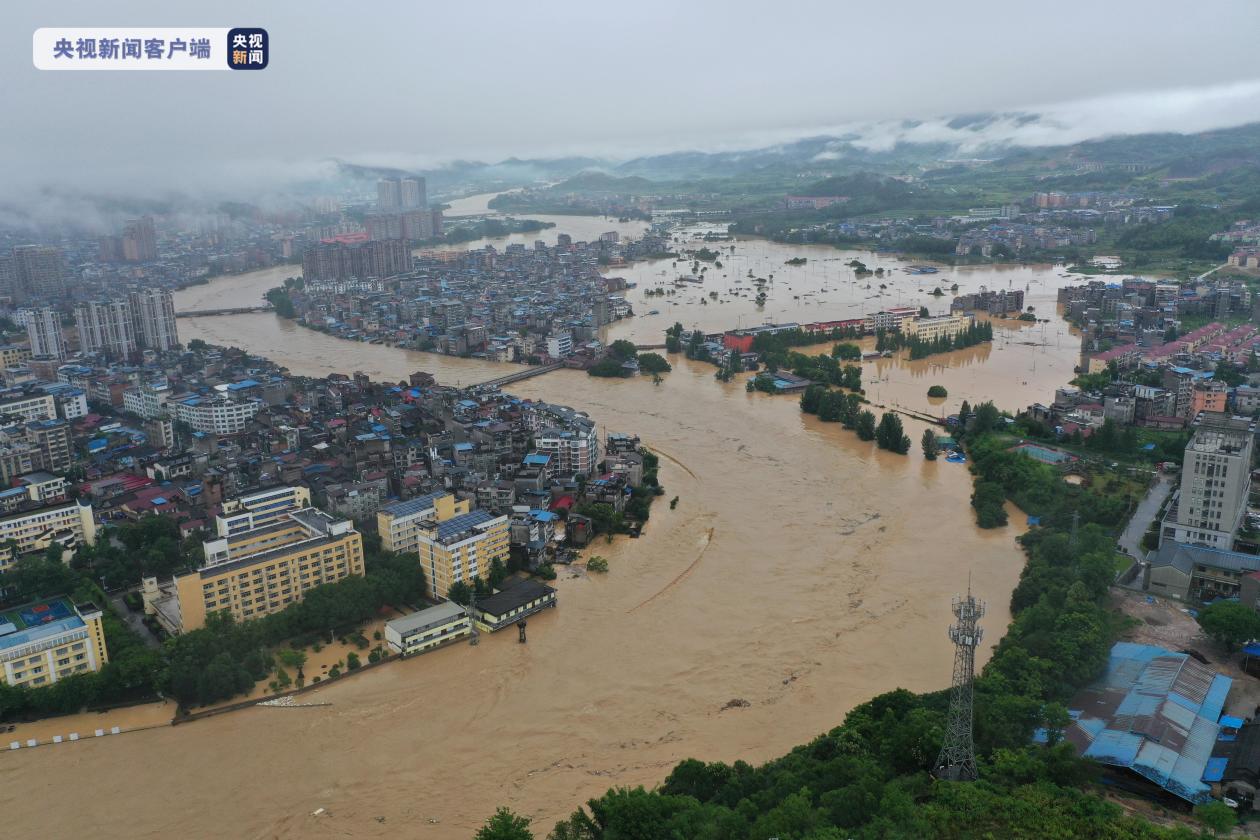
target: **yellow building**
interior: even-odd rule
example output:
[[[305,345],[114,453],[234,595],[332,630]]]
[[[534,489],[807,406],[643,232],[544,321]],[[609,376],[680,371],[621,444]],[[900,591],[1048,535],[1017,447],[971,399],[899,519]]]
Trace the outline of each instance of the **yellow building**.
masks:
[[[102,611],[90,603],[75,605],[67,598],[61,597],[13,608],[0,613],[0,680],[9,685],[34,688],[50,684],[71,675],[98,671],[109,661],[102,626]]]
[[[273,614],[298,601],[308,589],[364,573],[362,537],[349,520],[337,520],[318,509],[308,508],[287,513],[273,524],[204,542],[205,562],[199,570],[175,577],[170,584],[160,587],[154,577],[144,580],[145,613],[155,616],[169,632],[176,634],[204,627],[208,613],[227,609],[238,622]]]
[[[445,598],[451,586],[457,581],[471,583],[473,578],[487,578],[492,560],[497,558],[506,566],[509,556],[509,530],[507,517],[494,515],[479,508],[438,522],[433,522],[420,526],[416,537],[419,560],[429,579],[430,592],[436,597]]]
[[[29,346],[21,345],[7,344],[5,345],[0,345],[0,368],[18,367],[28,361],[33,357]]]
[[[919,317],[903,322],[901,329],[904,335],[909,338],[916,338],[921,341],[933,341],[942,337],[953,337],[969,328],[973,322],[973,318],[969,315],[959,313],[928,317]]]
[[[393,652],[405,655],[422,653],[457,639],[469,636],[471,632],[469,617],[465,608],[453,602],[447,602],[386,622],[384,635],[386,643]]]
[[[302,486],[288,486],[282,485],[246,494],[224,502],[222,515],[216,517],[216,531],[220,538],[272,524],[281,520],[290,512],[310,507],[311,499],[309,488]]]
[[[0,574],[9,568],[16,557],[6,544],[12,541],[16,543],[18,555],[42,551],[55,542],[67,549],[68,555],[62,557],[68,562],[74,551],[81,544],[93,545],[96,540],[96,525],[91,504],[72,501],[52,505],[0,518]]]
[[[393,502],[382,507],[377,513],[378,532],[382,540],[382,547],[386,550],[398,554],[419,552],[419,533],[436,522],[440,522],[471,512],[471,501],[461,500],[449,493],[439,492],[404,501]]]

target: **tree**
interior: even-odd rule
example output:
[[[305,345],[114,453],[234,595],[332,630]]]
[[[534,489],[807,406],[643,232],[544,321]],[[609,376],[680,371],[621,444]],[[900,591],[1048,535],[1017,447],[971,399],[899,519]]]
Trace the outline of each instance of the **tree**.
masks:
[[[910,440],[904,433],[903,426],[898,416],[893,412],[885,412],[881,418],[876,433],[876,440],[879,447],[896,453],[905,454],[910,449]]]
[[[938,385],[931,385],[927,392],[927,396],[931,398],[943,398],[948,396],[947,390],[944,386]]]
[[[876,422],[874,414],[868,410],[863,410],[857,415],[856,426],[856,430],[860,439],[867,441],[874,440],[876,436]]]
[[[644,373],[657,374],[671,371],[672,367],[664,357],[656,353],[649,352],[638,355],[639,370]]]
[[[447,597],[449,600],[466,607],[470,602],[472,591],[468,584],[462,581],[457,581],[448,588]]]
[[[1234,810],[1223,802],[1215,801],[1195,806],[1194,813],[1195,818],[1203,824],[1213,837],[1230,834],[1237,822],[1237,816]]]
[[[637,349],[634,343],[624,339],[620,339],[611,343],[608,348],[609,354],[622,362],[637,358]]]
[[[937,441],[936,436],[932,429],[929,428],[924,431],[921,441],[922,450],[925,458],[930,461],[936,460],[939,452],[939,445]]]
[[[474,840],[534,840],[534,835],[529,829],[530,819],[516,815],[506,807],[500,807],[475,834]]]
[[[494,557],[491,562],[488,574],[488,581],[490,586],[497,589],[507,576],[507,570],[502,561],[499,557]]]
[[[1238,649],[1242,644],[1260,637],[1260,616],[1250,607],[1234,601],[1219,601],[1203,609],[1199,614],[1199,623],[1208,635],[1231,651]]]

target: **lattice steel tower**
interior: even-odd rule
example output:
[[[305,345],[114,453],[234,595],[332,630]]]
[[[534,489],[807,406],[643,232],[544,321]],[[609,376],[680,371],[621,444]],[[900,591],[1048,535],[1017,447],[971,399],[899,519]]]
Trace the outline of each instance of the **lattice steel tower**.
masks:
[[[975,650],[982,638],[983,632],[977,623],[985,613],[985,603],[972,597],[969,585],[966,597],[954,596],[952,608],[956,621],[949,629],[949,635],[955,646],[954,668],[947,727],[944,742],[933,773],[937,778],[954,781],[974,781],[978,775],[975,756],[973,734],[973,685],[975,658]]]

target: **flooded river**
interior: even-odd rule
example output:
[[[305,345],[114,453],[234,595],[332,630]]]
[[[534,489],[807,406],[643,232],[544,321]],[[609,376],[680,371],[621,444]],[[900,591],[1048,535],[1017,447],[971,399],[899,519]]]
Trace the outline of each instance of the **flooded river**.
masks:
[[[656,504],[644,536],[592,547],[610,560],[610,573],[591,577],[561,571],[558,609],[530,619],[528,645],[505,633],[366,672],[306,696],[332,706],[302,709],[256,708],[188,725],[9,754],[0,765],[7,825],[65,837],[90,831],[107,836],[374,837],[465,838],[500,803],[534,818],[539,837],[580,803],[614,785],[655,785],[681,759],[764,761],[838,724],[851,706],[888,689],[934,690],[948,685],[953,657],[947,637],[950,599],[971,578],[989,605],[986,642],[997,643],[1008,620],[1007,603],[1023,562],[1014,541],[1023,518],[1012,510],[1012,527],[986,532],[974,527],[966,466],[923,460],[916,447],[923,425],[905,421],[916,448],[909,456],[889,455],[840,428],[801,413],[794,398],[745,393],[743,382],[718,383],[711,366],[679,359],[659,387],[646,378],[609,381],[563,370],[511,386],[520,396],[558,401],[589,411],[607,431],[636,432],[661,455],[666,498]],[[1057,323],[1003,327],[995,344],[912,364],[887,361],[865,366],[873,398],[925,407],[928,384],[946,384],[951,408],[963,397],[990,397],[1009,407],[1042,398],[1069,376],[1075,341]],[[331,338],[263,315],[180,321],[181,334],[262,352],[300,374],[361,370],[392,380],[422,368],[449,382],[500,368]],[[938,274],[931,282],[1030,283],[1037,312],[1051,315],[1054,271],[1048,268]],[[745,303],[688,306],[686,315],[702,325],[733,326]],[[81,807],[49,810],[46,779],[82,792]],[[612,327],[610,335],[657,338],[666,318],[649,330],[638,318]],[[758,242],[735,245],[773,262],[802,249]],[[657,266],[628,269],[643,273],[638,295]],[[839,317],[827,304],[812,318]]]

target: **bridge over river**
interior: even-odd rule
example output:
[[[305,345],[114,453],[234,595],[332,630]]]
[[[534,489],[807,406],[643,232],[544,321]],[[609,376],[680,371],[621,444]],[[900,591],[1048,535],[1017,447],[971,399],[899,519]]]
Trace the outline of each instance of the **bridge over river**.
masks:
[[[270,304],[256,305],[258,306],[212,309],[177,311],[176,318],[188,318],[222,316],[227,315],[269,312],[274,311]]]

